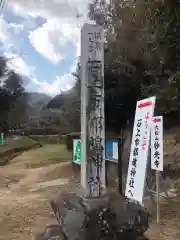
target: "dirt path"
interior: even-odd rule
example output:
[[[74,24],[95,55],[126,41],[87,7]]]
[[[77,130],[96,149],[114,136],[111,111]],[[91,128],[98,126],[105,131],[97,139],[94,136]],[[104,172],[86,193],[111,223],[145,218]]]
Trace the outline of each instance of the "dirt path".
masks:
[[[72,170],[70,164],[66,163],[63,163],[47,167],[43,167],[36,169],[24,169],[24,162],[29,161],[36,156],[37,150],[32,150],[32,151],[24,153],[20,156],[16,157],[9,165],[0,168],[0,225],[1,229],[0,234],[0,240],[10,240],[16,239],[20,240],[29,239],[33,239],[34,233],[37,232],[42,231],[45,226],[50,223],[55,223],[55,219],[52,214],[49,207],[48,202],[49,199],[60,190],[66,191],[70,191],[76,186],[70,185],[70,181],[73,182],[70,176],[72,176]]]
[[[29,169],[25,168],[25,163],[35,159],[37,155],[37,149],[24,153],[13,160],[9,165],[0,168],[0,240],[12,240],[16,239],[21,240],[27,240],[34,239],[35,233],[42,231],[47,224],[54,223],[56,222],[48,204],[48,200],[59,191],[73,191],[77,186],[76,182],[73,176],[72,166],[68,163],[64,163],[33,169]],[[155,221],[151,222],[151,227],[147,233],[150,240],[180,240],[180,197],[175,198],[164,203],[161,207],[161,218],[162,220],[160,226],[156,225]]]

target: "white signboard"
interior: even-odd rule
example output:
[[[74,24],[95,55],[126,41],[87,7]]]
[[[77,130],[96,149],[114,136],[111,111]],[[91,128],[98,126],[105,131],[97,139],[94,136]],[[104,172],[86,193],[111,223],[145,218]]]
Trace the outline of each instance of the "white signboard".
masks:
[[[113,147],[112,145],[113,150],[112,148],[113,156],[112,155],[113,159],[117,159],[118,161],[118,143],[117,142],[113,142]]]
[[[159,117],[153,117],[152,120],[151,137],[151,168],[154,170],[159,171],[163,171],[163,117],[161,116],[157,116]]]
[[[144,187],[145,178],[146,174],[147,160],[149,146],[150,134],[150,130],[152,121],[152,117],[154,113],[155,99],[155,97],[150,97],[152,98],[145,99],[137,102],[136,109],[134,124],[130,155],[128,171],[126,187],[126,189],[125,193],[126,197],[136,200],[142,203],[143,199]]]

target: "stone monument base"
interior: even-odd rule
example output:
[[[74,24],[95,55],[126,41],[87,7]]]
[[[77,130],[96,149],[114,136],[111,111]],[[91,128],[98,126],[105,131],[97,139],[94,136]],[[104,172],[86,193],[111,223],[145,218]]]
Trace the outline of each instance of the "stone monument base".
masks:
[[[149,227],[148,223],[149,219],[149,214],[147,210],[137,202],[133,201],[122,196],[116,193],[109,193],[99,197],[87,198],[80,197],[75,195],[71,193],[67,194],[62,193],[55,198],[50,201],[50,204],[54,214],[58,222],[58,226],[51,226],[45,231],[50,233],[42,235],[41,240],[59,239],[60,240],[113,240],[117,239],[122,240],[134,240],[147,239],[143,235]],[[58,236],[54,236],[54,235],[56,231]]]

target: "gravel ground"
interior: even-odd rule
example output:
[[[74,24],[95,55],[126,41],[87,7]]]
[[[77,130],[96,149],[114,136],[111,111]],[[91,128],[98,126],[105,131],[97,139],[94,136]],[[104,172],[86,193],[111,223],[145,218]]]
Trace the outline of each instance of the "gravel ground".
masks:
[[[28,169],[24,168],[24,164],[21,165],[17,158],[25,159],[23,161],[29,160],[28,152],[18,157],[8,165],[0,168],[0,224],[1,228],[0,235],[0,240],[16,240],[14,239],[22,240],[26,239],[27,240],[33,239],[37,232],[42,232],[45,226],[51,223],[57,223],[49,207],[48,200],[60,191],[71,192],[77,190],[78,180],[78,174],[74,178],[74,173],[71,164],[67,163],[63,163],[34,169]],[[180,195],[175,198],[164,202],[161,206],[161,224],[158,226],[153,218],[150,229],[148,230],[147,235],[150,240],[180,240]],[[153,208],[152,204],[147,204],[149,208]]]

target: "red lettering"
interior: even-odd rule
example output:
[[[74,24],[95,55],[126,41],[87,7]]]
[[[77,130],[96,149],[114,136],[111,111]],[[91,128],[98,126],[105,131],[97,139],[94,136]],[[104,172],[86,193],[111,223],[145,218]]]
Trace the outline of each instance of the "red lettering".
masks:
[[[148,111],[145,118],[148,120],[150,119],[150,113]]]
[[[146,135],[143,140],[143,142],[142,149],[145,150],[146,148],[147,143],[146,139],[147,141]]]

